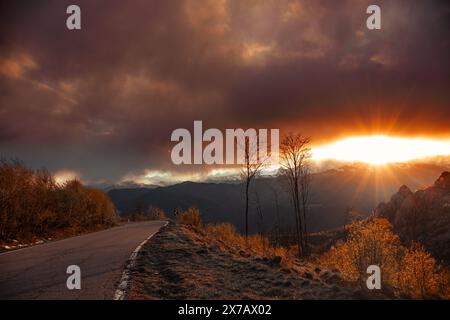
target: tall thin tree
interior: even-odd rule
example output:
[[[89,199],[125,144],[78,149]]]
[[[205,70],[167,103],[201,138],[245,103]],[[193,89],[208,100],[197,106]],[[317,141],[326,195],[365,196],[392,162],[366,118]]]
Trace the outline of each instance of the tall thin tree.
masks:
[[[268,158],[260,158],[258,154],[259,150],[258,138],[251,138],[245,137],[240,147],[244,149],[244,162],[243,167],[241,170],[241,176],[244,182],[245,188],[245,234],[247,240],[249,231],[249,201],[250,187],[252,182],[255,177],[259,175],[266,162]]]
[[[280,229],[281,225],[279,208],[278,191],[275,187],[271,186],[269,186],[270,191],[271,190],[274,197],[275,213],[276,213],[275,220],[275,239],[277,247],[279,244],[280,246]]]
[[[295,135],[290,133],[283,138],[280,146],[281,152],[281,163],[282,171],[287,179],[289,187],[289,191],[294,209],[295,220],[296,224],[296,234],[299,258],[306,254],[306,248],[307,244],[306,235],[307,230],[306,225],[307,210],[309,195],[309,170],[307,167],[307,162],[310,156],[310,150],[309,145],[310,141],[310,137],[305,137],[300,134]]]
[[[310,198],[310,183],[311,179],[310,168],[310,162],[311,154],[310,149],[308,145],[310,141],[307,137],[307,141],[301,151],[302,155],[301,157],[302,159],[300,167],[300,184],[301,206],[303,218],[304,249],[305,250],[304,254],[307,255],[309,254],[309,250],[308,221],[308,210]]]

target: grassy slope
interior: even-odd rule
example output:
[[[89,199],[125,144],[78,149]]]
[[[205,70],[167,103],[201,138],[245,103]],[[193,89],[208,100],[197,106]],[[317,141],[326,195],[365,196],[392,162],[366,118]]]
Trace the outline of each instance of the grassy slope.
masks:
[[[371,298],[370,293],[357,289],[349,287],[342,281],[336,271],[322,270],[313,264],[296,262],[290,267],[282,266],[277,260],[259,256],[248,250],[212,240],[203,232],[184,225],[171,224],[156,235],[145,245],[140,253],[133,273],[129,299],[348,299]]]

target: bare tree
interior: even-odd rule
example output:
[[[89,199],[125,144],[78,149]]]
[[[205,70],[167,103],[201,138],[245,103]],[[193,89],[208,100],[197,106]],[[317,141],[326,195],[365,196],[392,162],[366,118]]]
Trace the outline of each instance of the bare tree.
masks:
[[[281,143],[281,161],[282,171],[287,179],[289,187],[289,191],[294,209],[296,225],[296,233],[299,257],[306,255],[307,245],[307,230],[306,226],[307,210],[309,198],[309,186],[310,174],[308,166],[308,159],[310,158],[309,137],[304,137],[300,134],[295,135],[291,133],[284,137]]]
[[[276,188],[271,186],[269,186],[269,188],[272,192],[274,197],[275,210],[276,214],[275,229],[275,240],[277,245],[280,245],[280,230],[281,224],[279,210],[279,203],[278,192]]]
[[[259,175],[267,160],[267,158],[262,158],[262,159],[258,156],[259,148],[258,139],[254,138],[254,139],[246,137],[242,142],[243,146],[239,146],[244,149],[244,162],[243,167],[241,171],[241,176],[244,181],[245,187],[245,233],[246,239],[248,238],[249,222],[249,195],[250,187],[251,183],[255,177]]]
[[[264,226],[263,213],[260,199],[259,194],[257,190],[255,190],[254,197],[255,195],[255,200],[256,210],[258,221],[258,227],[260,235],[263,236],[265,235],[265,230]]]
[[[305,147],[301,150],[302,156],[302,161],[300,165],[300,185],[301,205],[303,220],[304,245],[304,247],[306,256],[309,254],[308,236],[308,208],[310,197],[310,186],[311,176],[310,171],[309,160],[311,157],[310,148],[306,147],[309,143],[309,137],[307,143],[306,141]]]

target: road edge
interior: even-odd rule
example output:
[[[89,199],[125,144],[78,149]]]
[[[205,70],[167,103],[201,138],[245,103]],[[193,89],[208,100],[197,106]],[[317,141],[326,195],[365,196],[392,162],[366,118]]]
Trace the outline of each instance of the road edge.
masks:
[[[166,223],[139,244],[130,256],[122,274],[119,284],[115,292],[113,300],[124,300],[126,295],[126,291],[128,287],[131,276],[131,271],[134,266],[139,252],[144,245],[157,233],[163,228],[169,224],[169,221],[166,221]]]

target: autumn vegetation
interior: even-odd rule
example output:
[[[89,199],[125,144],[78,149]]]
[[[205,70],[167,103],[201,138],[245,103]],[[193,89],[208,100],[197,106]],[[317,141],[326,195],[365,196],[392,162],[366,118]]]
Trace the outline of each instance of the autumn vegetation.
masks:
[[[200,211],[196,208],[195,207],[191,207],[185,211],[178,214],[177,215],[177,222],[184,224],[187,224],[198,228],[202,226],[201,217]]]
[[[397,296],[408,298],[422,299],[431,298],[450,298],[450,290],[449,273],[445,268],[437,264],[434,258],[418,243],[412,243],[409,248],[402,245],[399,237],[393,232],[392,226],[387,219],[374,217],[368,220],[356,221],[348,226],[347,239],[337,244],[321,257],[321,263],[327,267],[334,267],[338,269],[346,281],[357,283],[364,288],[367,277],[367,266],[372,265],[378,265],[382,271],[382,287],[389,289]]]
[[[102,229],[115,225],[118,220],[115,208],[107,195],[99,190],[83,186],[80,181],[72,180],[61,184],[57,182],[47,170],[33,170],[27,167],[19,161],[12,161],[0,160],[0,242],[7,242],[13,240],[26,242],[48,237],[62,237]]]
[[[318,256],[313,256],[306,258],[314,262],[318,262],[323,268],[339,270],[342,277],[349,285],[353,284],[366,290],[367,267],[371,265],[378,265],[382,271],[382,291],[393,297],[402,298],[424,299],[433,298],[450,298],[450,275],[447,269],[437,263],[433,256],[429,253],[418,243],[413,243],[409,248],[402,244],[398,235],[393,232],[392,225],[385,218],[373,217],[369,219],[354,221],[346,227],[346,240],[340,241],[327,252]],[[298,259],[296,246],[282,246],[275,244],[260,234],[246,236],[238,233],[233,225],[226,223],[202,225],[201,214],[197,208],[190,208],[177,216],[177,222],[183,224],[191,226],[203,233],[213,241],[229,247],[240,248],[257,255],[279,260],[281,265],[288,268]]]
[[[305,256],[309,244],[306,242],[305,213],[306,202],[302,202],[302,193],[306,192],[308,186],[302,185],[302,161],[307,158],[307,150],[293,153],[294,165],[289,167],[297,220],[297,240],[295,244],[282,245],[277,241],[272,241],[263,234],[240,235],[232,224],[226,223],[203,225],[200,211],[195,207],[177,211],[176,218],[178,223],[188,225],[202,233],[215,243],[269,258],[288,268],[298,259],[315,261],[325,268],[339,270],[342,277],[347,283],[366,288],[367,266],[378,265],[382,271],[382,289],[394,297],[420,299],[439,298],[450,299],[450,274],[447,268],[439,264],[431,254],[418,242],[405,244],[393,230],[393,227],[387,219],[375,215],[367,219],[355,219],[344,227],[345,237],[324,253]],[[115,225],[118,221],[116,210],[107,195],[102,191],[84,186],[77,179],[58,184],[48,171],[30,169],[18,161],[0,160],[0,243],[14,240],[25,242],[49,237],[58,238],[106,228]],[[134,221],[167,219],[163,209],[151,206],[145,211],[136,211],[127,218]],[[298,143],[292,145],[307,146],[307,140],[304,144]]]
[[[193,207],[177,215],[177,222],[182,224],[189,225],[204,233],[210,238],[225,245],[241,248],[250,251],[263,257],[271,257],[269,258],[279,257],[285,265],[295,258],[296,249],[292,250],[281,246],[276,246],[272,245],[267,237],[257,234],[247,236],[239,234],[231,223],[223,223],[202,225],[201,214],[198,209]]]

